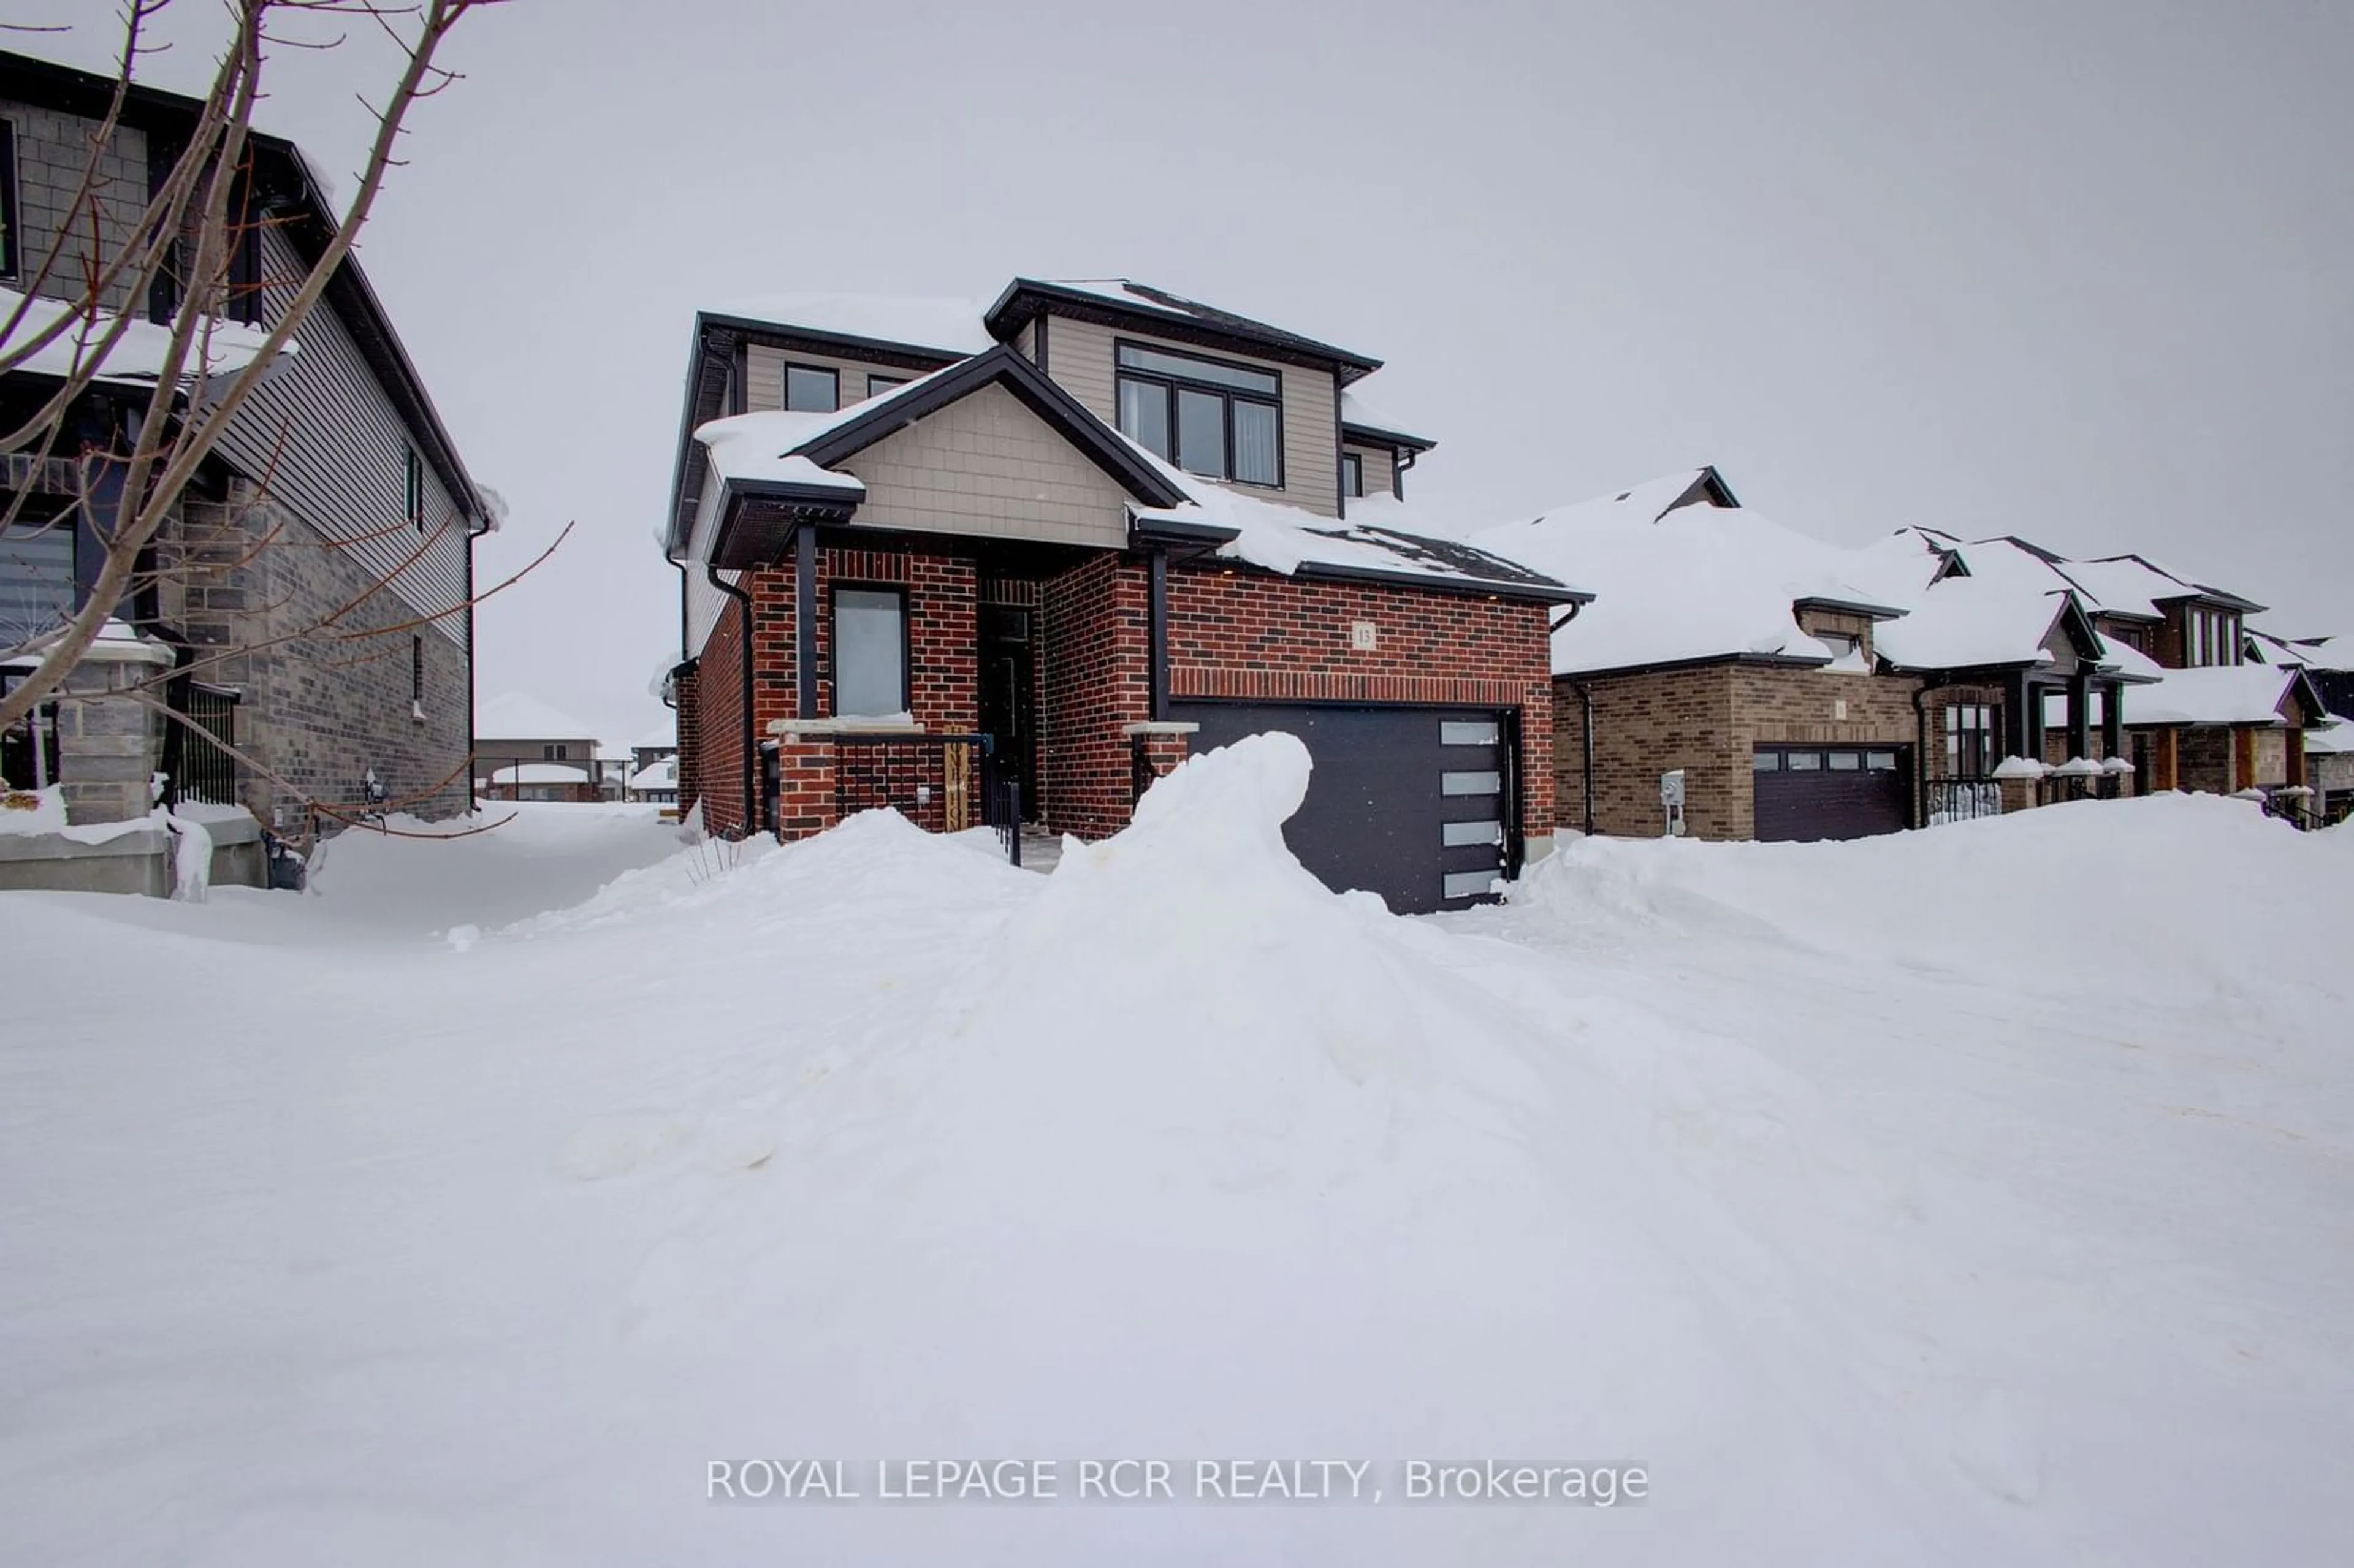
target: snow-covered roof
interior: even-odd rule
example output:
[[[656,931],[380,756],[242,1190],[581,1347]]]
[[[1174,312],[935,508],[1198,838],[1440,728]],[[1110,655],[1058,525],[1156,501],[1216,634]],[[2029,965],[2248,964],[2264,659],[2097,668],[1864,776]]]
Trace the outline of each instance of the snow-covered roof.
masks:
[[[1533,519],[1478,531],[1471,543],[1593,592],[1597,597],[1553,636],[1553,670],[1562,674],[1730,656],[1773,656],[1824,665],[1834,657],[1829,647],[1799,630],[1793,604],[1803,598],[1866,604],[1873,602],[1843,571],[1849,553],[1795,532],[1751,510],[1697,504],[1678,508],[1655,521],[1653,507],[1689,491],[1702,475],[1694,471],[1548,512]]]
[[[760,410],[722,418],[697,427],[693,435],[707,450],[713,471],[721,480],[793,484],[842,492],[847,498],[864,494],[864,485],[856,476],[824,468],[796,453],[843,426],[913,396],[958,366],[951,365],[877,395],[829,411]]]
[[[1380,408],[1371,404],[1353,387],[1341,390],[1340,403],[1341,418],[1344,426],[1408,437],[1416,441],[1427,442],[1427,438],[1415,436],[1407,425],[1395,419]]]
[[[557,762],[542,761],[498,765],[490,773],[492,783],[511,785],[581,784],[588,782],[588,776],[584,768]]]
[[[823,334],[924,348],[945,354],[967,355],[986,350],[993,342],[981,322],[987,301],[942,297],[896,297],[872,294],[816,292],[771,294],[736,300],[706,308],[703,313]]]
[[[2198,584],[2137,555],[2130,555],[2103,559],[2066,562],[2064,569],[2098,609],[2110,613],[2150,619],[2162,619],[2161,603],[2196,596],[2236,598]]]
[[[2304,733],[2304,748],[2309,755],[2336,755],[2354,753],[2354,722],[2338,720],[2326,726],[2307,727]]]
[[[2069,604],[2065,588],[2034,589],[2011,581],[1974,577],[1949,577],[1915,597],[1905,618],[1880,628],[1875,640],[1877,652],[1899,668],[1926,671],[2043,662],[2050,659],[2056,625]]]
[[[632,744],[632,749],[673,748],[677,746],[677,729],[675,718],[671,718],[641,735]]]
[[[628,789],[635,791],[674,789],[677,786],[677,764],[675,758],[664,758],[652,763],[631,775],[627,782]]]
[[[1217,548],[1215,555],[1287,575],[1320,568],[1428,577],[1436,582],[1485,586],[1515,590],[1564,588],[1559,579],[1486,549],[1414,526],[1417,519],[1408,504],[1383,495],[1352,503],[1348,520],[1334,519],[1182,471],[1140,446],[1138,454],[1193,500],[1189,504],[1168,508],[1137,508],[1138,520],[1234,530],[1237,537]]]
[[[508,692],[476,705],[475,733],[478,739],[552,739],[593,738],[598,733],[597,728],[528,694]]]
[[[2298,670],[2258,663],[2164,670],[2158,683],[2137,688],[2126,700],[2125,714],[2128,725],[2273,725],[2284,723],[2281,709],[2294,683],[2304,678]]]
[[[108,385],[152,387],[163,372],[174,328],[133,317],[108,352],[95,379]],[[182,385],[193,383],[199,362],[206,376],[217,378],[240,372],[259,355],[268,337],[266,331],[216,318],[208,334],[193,343]],[[118,317],[100,311],[83,322],[70,325],[13,368],[20,372],[61,377],[70,376],[100,349]],[[31,299],[14,290],[0,288],[0,325],[5,325],[22,304],[26,314],[0,344],[0,353],[5,353],[9,344],[29,343],[60,318],[77,314],[71,302],[37,296]],[[281,355],[296,353],[296,344],[290,339]]]

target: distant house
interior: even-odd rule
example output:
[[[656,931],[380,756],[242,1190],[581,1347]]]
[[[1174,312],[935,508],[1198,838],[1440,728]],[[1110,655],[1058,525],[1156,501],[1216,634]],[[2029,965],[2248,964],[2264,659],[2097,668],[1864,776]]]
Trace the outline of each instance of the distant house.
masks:
[[[1593,592],[1594,601],[1557,622],[1552,639],[1555,793],[1564,822],[1601,833],[1772,840],[1848,839],[2033,804],[2033,792],[2002,775],[2005,758],[2031,758],[2039,745],[2034,724],[2045,694],[2057,691],[2088,715],[2094,696],[2125,682],[2066,586],[2013,570],[2007,551],[1969,551],[1977,574],[1952,544],[1915,533],[1865,552],[1831,547],[1741,507],[1717,471],[1704,467],[1474,534],[1473,543]],[[1680,820],[1664,797],[1681,789]]]
[[[674,807],[678,798],[678,763],[674,756],[650,762],[629,778],[627,787],[627,800]]]
[[[630,766],[632,776],[655,763],[678,755],[677,736],[674,722],[665,723],[642,735],[630,747]]]
[[[603,771],[599,760],[599,744],[589,726],[535,698],[520,694],[506,694],[485,702],[476,713],[473,773],[478,791],[488,799],[594,801],[602,798]]]
[[[114,607],[116,627],[33,719],[0,737],[0,768],[11,786],[57,785],[77,825],[146,815],[159,777],[164,795],[239,806],[289,833],[306,828],[312,801],[362,810],[387,797],[425,817],[466,810],[474,538],[495,524],[386,310],[355,257],[345,258],[316,306],[196,475],[154,546],[154,577]],[[214,377],[248,366],[338,223],[336,208],[292,143],[256,131],[238,192],[244,234],[224,299],[187,300],[168,273],[144,299],[108,294],[104,320],[131,319],[101,378],[67,411],[76,451],[0,454],[0,501],[23,503],[0,539],[0,651],[24,643],[84,605],[104,562],[96,520],[80,511],[81,453],[126,452],[163,363],[164,325],[194,310],[208,317]],[[42,325],[134,228],[201,110],[197,101],[143,87],[128,90],[112,132],[96,151],[102,178],[90,202],[69,211],[117,89],[115,79],[0,51],[0,321]],[[0,377],[0,427],[14,429],[55,396],[71,355],[60,342]],[[131,674],[154,683],[167,704],[254,763],[119,694]],[[98,458],[95,488],[103,502],[121,486],[124,464]],[[108,255],[92,259],[83,235],[108,234]],[[29,660],[0,667],[0,683],[20,680]],[[344,607],[333,630],[314,630],[334,607]],[[42,274],[63,236],[62,262]]]

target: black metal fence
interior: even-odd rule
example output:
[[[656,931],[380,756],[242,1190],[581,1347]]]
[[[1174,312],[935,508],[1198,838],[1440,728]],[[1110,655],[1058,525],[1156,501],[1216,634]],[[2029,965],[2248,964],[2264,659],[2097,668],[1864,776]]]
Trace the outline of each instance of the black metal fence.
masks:
[[[2002,811],[2000,784],[1991,778],[1934,778],[1924,782],[1925,824],[1934,826],[2000,815]]]
[[[161,762],[166,805],[190,800],[231,806],[238,801],[238,764],[223,745],[236,746],[234,727],[239,692],[207,684],[186,675],[175,675],[167,684],[166,702],[175,716],[166,724]]]

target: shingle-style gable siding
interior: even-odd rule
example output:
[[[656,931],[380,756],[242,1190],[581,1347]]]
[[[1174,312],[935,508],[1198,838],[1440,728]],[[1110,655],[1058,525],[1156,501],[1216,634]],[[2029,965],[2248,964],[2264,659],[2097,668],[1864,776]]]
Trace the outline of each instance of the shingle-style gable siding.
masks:
[[[88,256],[91,210],[73,208],[99,121],[15,101],[0,101],[0,114],[14,129],[17,196],[16,274],[4,281],[28,288],[63,230],[70,235],[64,257],[39,291],[62,298],[79,291]],[[137,127],[119,126],[101,162],[94,205],[105,257],[112,258],[129,239],[146,204],[148,190],[148,137]],[[117,286],[102,302],[110,308],[121,308],[128,299],[128,287]]]
[[[219,456],[252,479],[363,566],[421,616],[459,610],[467,597],[468,526],[430,463],[422,462],[426,515],[422,531],[405,521],[405,453],[416,441],[332,305],[315,306],[296,334],[300,351],[260,384],[217,448]],[[278,320],[308,268],[281,235],[267,231],[262,238],[266,320]],[[437,633],[463,647],[468,637],[466,616],[442,613],[432,623]]]
[[[1125,493],[1005,388],[992,384],[834,465],[864,481],[868,489],[855,518],[862,524],[1119,548],[1127,544]]]
[[[1331,373],[1257,358],[1246,354],[1218,350],[1215,356],[1278,374],[1282,381],[1282,489],[1240,486],[1247,493],[1269,495],[1322,515],[1338,515],[1337,382]],[[1115,341],[1123,340],[1160,347],[1175,354],[1199,355],[1206,352],[1196,345],[1055,314],[1048,320],[1045,372],[1098,418],[1117,427]]]

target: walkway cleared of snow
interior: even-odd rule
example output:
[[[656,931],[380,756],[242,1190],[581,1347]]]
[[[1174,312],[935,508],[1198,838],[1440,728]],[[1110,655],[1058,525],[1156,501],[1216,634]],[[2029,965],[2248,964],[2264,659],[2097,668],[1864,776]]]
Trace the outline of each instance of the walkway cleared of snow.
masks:
[[[309,896],[216,894],[203,906],[33,894],[0,897],[0,948],[19,977],[0,1050],[0,1506],[26,1561],[154,1563],[1720,1562],[1899,1563],[2318,1561],[2353,1497],[2354,1345],[2341,1308],[2354,1282],[2354,1076],[2346,1060],[2349,835],[2297,835],[2232,801],[2100,802],[1852,846],[1575,843],[1500,908],[1414,921],[1318,886],[1281,846],[1308,759],[1281,736],[1197,758],[1152,789],[1130,831],[1034,875],[879,813],[784,850],[689,849],[646,814],[545,806],[467,840],[339,840]],[[917,1506],[864,1502],[708,1502],[711,1461],[1059,1459],[1066,1502]],[[1414,1506],[1395,1493],[1405,1462],[1492,1459],[1646,1468],[1640,1507]],[[1217,1505],[1191,1499],[1194,1460],[1364,1461],[1384,1500]],[[1081,1460],[1173,1460],[1181,1501],[1077,1502]]]

